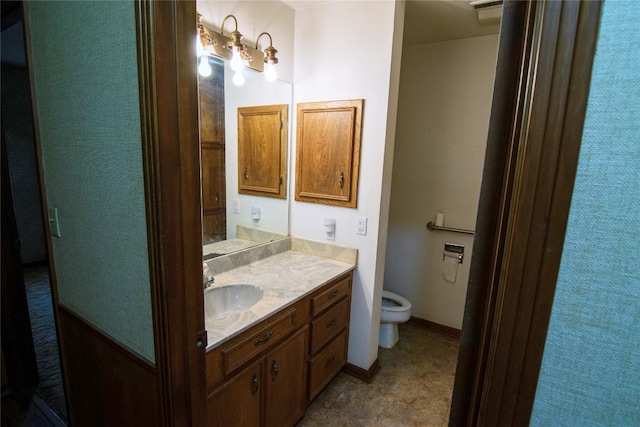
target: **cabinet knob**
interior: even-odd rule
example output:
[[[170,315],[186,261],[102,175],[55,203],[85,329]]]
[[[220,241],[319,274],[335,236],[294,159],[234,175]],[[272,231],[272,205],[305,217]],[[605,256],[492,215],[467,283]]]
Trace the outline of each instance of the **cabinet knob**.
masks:
[[[243,172],[244,174],[244,179],[247,180],[248,178],[248,170],[247,166],[244,166]]]
[[[339,178],[339,184],[341,189],[345,188],[344,187],[344,174],[345,173],[341,172]]]
[[[326,360],[324,367],[328,367],[333,364],[335,360],[335,356],[333,356]]]
[[[272,380],[275,380],[276,377],[278,372],[278,365],[275,359],[272,362],[271,366],[272,372]]]

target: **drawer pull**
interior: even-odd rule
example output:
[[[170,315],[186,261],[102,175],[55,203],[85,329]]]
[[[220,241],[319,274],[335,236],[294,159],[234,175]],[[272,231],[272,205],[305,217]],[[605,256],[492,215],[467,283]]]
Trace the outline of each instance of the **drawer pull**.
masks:
[[[339,319],[335,318],[329,322],[326,327],[329,328],[330,328],[336,325],[338,321],[338,320]]]
[[[335,356],[332,356],[326,361],[324,367],[326,368],[333,364],[335,361]]]
[[[254,343],[256,346],[264,343],[268,341],[270,341],[269,340],[273,334],[273,333],[271,330],[265,337],[257,339]]]
[[[334,290],[329,294],[328,299],[332,299],[339,295],[339,291],[340,290],[336,289]]]
[[[272,380],[275,380],[276,377],[278,372],[278,365],[274,358],[274,360],[273,359],[271,367],[272,369]]]
[[[258,391],[259,387],[259,381],[256,374],[254,373],[251,380],[252,382],[252,395],[255,396],[255,395]]]

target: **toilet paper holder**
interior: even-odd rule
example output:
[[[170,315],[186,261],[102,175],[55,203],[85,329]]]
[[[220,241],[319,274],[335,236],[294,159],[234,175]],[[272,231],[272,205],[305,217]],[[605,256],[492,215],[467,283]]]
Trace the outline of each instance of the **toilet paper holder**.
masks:
[[[459,263],[463,263],[464,253],[464,245],[455,244],[451,243],[445,243],[443,253],[443,262],[445,259],[445,257],[453,257],[457,258]]]

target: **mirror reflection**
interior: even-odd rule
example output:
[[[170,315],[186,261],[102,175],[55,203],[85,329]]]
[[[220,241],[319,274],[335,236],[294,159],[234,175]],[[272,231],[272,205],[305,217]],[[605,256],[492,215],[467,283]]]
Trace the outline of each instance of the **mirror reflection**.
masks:
[[[199,61],[207,58],[212,73],[205,77],[198,75],[200,103],[200,121],[203,230],[203,257],[207,259],[244,249],[262,243],[286,237],[289,233],[288,206],[288,164],[291,129],[290,117],[292,98],[292,84],[279,80],[267,82],[262,74],[249,69],[243,70],[244,82],[241,86],[233,82],[234,73],[228,62],[212,57],[202,57]],[[276,161],[281,165],[282,193],[279,197],[267,197],[251,194],[242,194],[238,188],[243,186],[238,180],[246,175],[238,165],[238,111],[247,111],[248,107],[276,106],[287,110],[282,125],[285,129]],[[254,150],[254,165],[263,165],[265,161],[263,150],[258,148]],[[259,127],[252,134],[261,133]]]

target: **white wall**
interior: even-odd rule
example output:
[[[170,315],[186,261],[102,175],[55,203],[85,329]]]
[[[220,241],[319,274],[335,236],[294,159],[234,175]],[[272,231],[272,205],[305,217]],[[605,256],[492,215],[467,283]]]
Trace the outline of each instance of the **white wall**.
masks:
[[[399,55],[392,56],[392,51],[399,52],[404,15],[404,4],[391,1],[341,1],[325,3],[296,11],[294,90],[294,103],[331,100],[364,99],[358,202],[357,209],[291,201],[291,232],[293,236],[326,242],[322,219],[329,217],[336,218],[335,244],[358,248],[358,265],[354,277],[348,362],[367,370],[377,358],[378,344],[379,313],[386,243],[386,217],[388,208],[390,168],[384,162],[392,157],[395,122],[395,104],[398,76],[395,67],[399,67]],[[359,216],[368,217],[368,232],[366,236],[356,235],[356,223]],[[290,192],[294,192],[294,182],[290,179]],[[292,171],[295,171],[295,156],[292,156]]]
[[[435,219],[436,211],[445,213],[445,226],[472,230],[475,226],[486,143],[497,52],[498,35],[480,37],[405,47],[403,52],[395,152],[394,157],[389,232],[384,283],[384,288],[402,295],[412,302],[412,316],[461,330],[469,273],[473,236],[456,233],[427,231],[426,223]],[[465,258],[459,268],[455,284],[445,281],[442,276],[442,258],[444,243],[457,243],[465,246]]]

